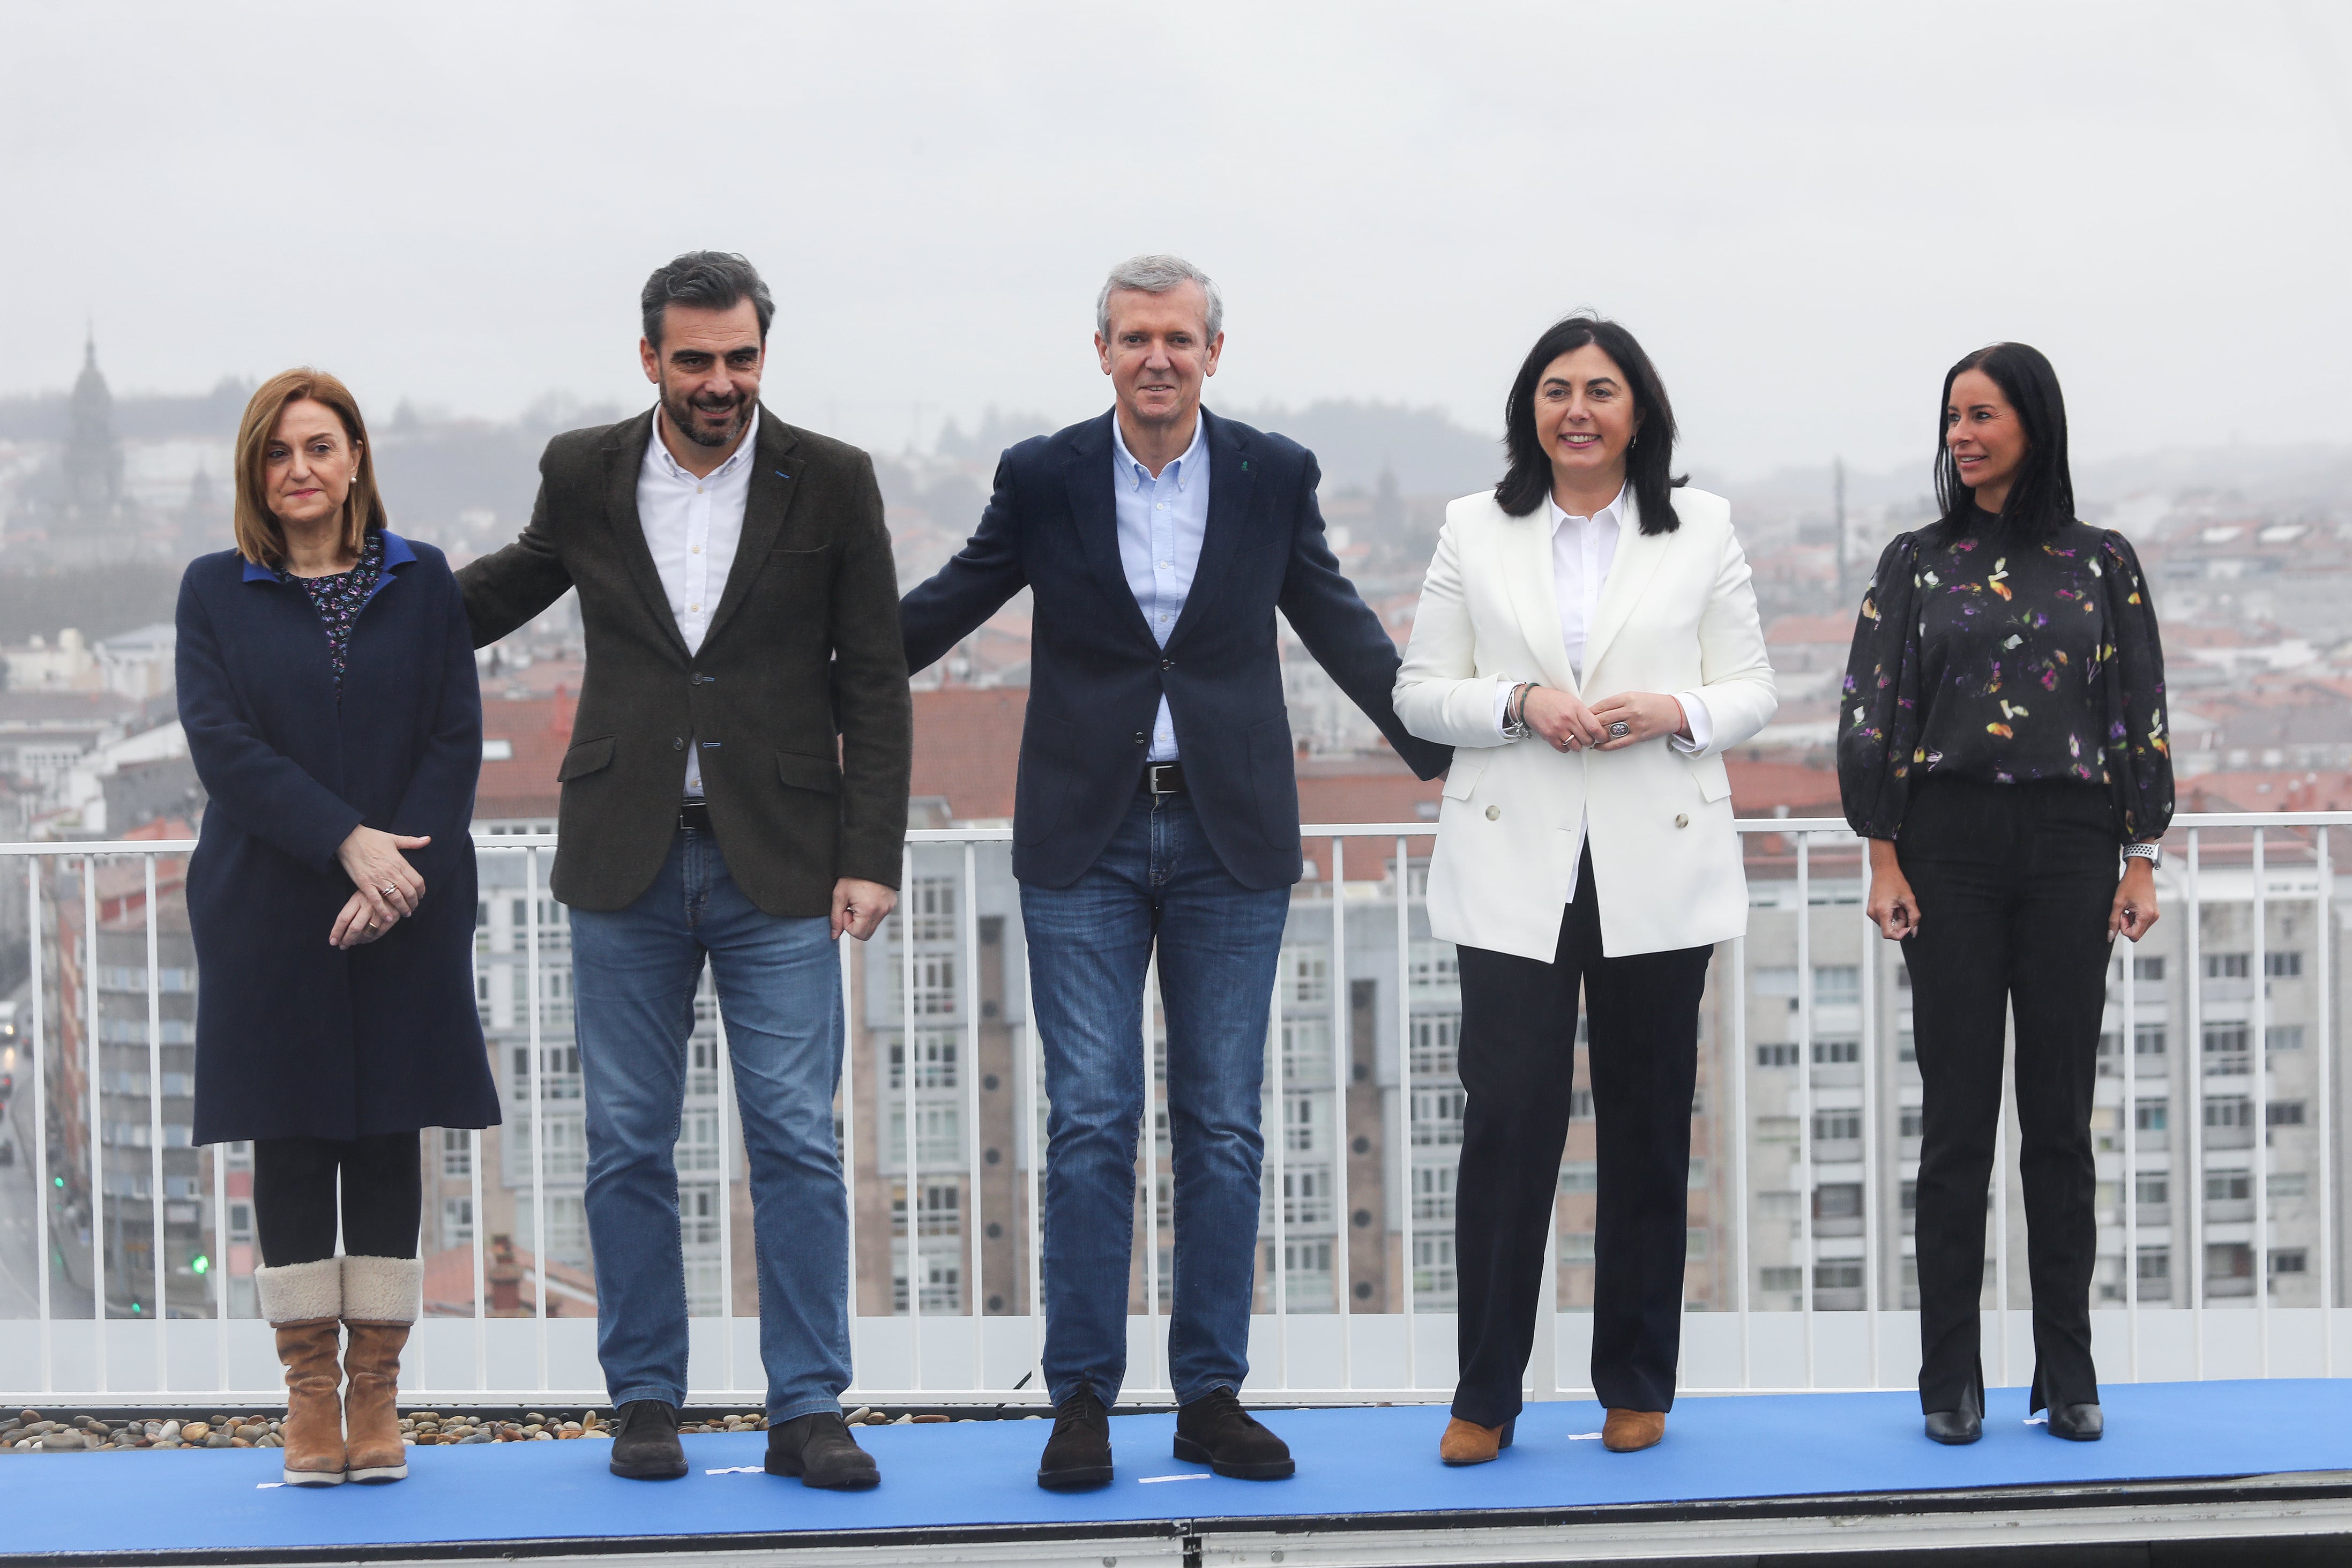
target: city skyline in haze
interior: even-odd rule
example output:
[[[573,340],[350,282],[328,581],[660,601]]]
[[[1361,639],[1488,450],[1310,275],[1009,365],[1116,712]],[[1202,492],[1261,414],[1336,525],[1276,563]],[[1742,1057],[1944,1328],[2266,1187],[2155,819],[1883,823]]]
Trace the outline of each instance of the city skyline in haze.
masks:
[[[698,245],[744,250],[772,280],[780,306],[765,396],[784,416],[887,451],[999,406],[1067,423],[1108,403],[1089,342],[1094,293],[1109,264],[1139,249],[1179,250],[1220,279],[1230,338],[1212,405],[1248,409],[1340,398],[1439,408],[1469,430],[1493,432],[1516,361],[1548,320],[1590,305],[1633,327],[1668,378],[1690,466],[1745,476],[1844,458],[1864,470],[1920,461],[1943,368],[1981,342],[2019,337],[2049,352],[2066,384],[2078,455],[2338,440],[2352,402],[2326,347],[2352,334],[2340,273],[2352,235],[2352,22],[2324,7],[2037,6],[1994,3],[1952,13],[1833,4],[1790,12],[1693,4],[1622,12],[1496,5],[1462,13],[1197,5],[1166,18],[1029,5],[970,13],[895,5],[790,13],[714,4],[687,31],[642,8],[506,5],[465,18],[245,5],[101,27],[89,10],[12,16],[0,100],[21,228],[0,264],[0,397],[60,387],[94,315],[118,388],[186,393],[302,362],[331,366],[382,411],[404,402],[504,420],[550,395],[640,407],[635,297],[653,265]]]

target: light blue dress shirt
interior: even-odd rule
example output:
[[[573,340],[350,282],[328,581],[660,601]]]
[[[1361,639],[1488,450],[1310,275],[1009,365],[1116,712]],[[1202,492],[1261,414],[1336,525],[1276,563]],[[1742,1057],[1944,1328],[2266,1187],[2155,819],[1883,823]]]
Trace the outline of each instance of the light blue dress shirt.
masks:
[[[1185,453],[1167,465],[1157,479],[1128,450],[1115,413],[1112,421],[1114,453],[1113,489],[1120,557],[1127,581],[1155,639],[1163,649],[1183,610],[1196,572],[1206,525],[1210,491],[1210,464],[1205,444],[1205,420],[1197,417],[1194,437]],[[1163,693],[1156,715],[1148,760],[1156,763],[1179,760],[1169,702]]]

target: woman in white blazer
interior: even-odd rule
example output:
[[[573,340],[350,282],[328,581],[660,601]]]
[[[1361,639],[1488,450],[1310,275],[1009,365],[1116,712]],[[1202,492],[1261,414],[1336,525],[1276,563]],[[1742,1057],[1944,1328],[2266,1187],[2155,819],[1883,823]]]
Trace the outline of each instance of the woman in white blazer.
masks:
[[[1748,907],[1723,752],[1760,731],[1778,706],[1746,559],[1720,497],[1675,487],[1672,408],[1652,363],[1630,333],[1612,321],[1574,316],[1549,328],[1527,357],[1507,402],[1509,470],[1496,490],[1451,503],[1394,689],[1395,710],[1413,733],[1456,748],[1443,799],[1426,901],[1433,935],[1458,943],[1463,1005],[1459,1068],[1467,1095],[1456,1200],[1460,1376],[1440,1456],[1449,1464],[1481,1463],[1509,1444],[1533,1334],[1547,1237],[1570,1114],[1580,985],[1589,1012],[1588,1053],[1599,1146],[1591,1383],[1607,1411],[1604,1447],[1628,1452],[1659,1441],[1675,1386],[1698,1007],[1713,944],[1744,933]]]

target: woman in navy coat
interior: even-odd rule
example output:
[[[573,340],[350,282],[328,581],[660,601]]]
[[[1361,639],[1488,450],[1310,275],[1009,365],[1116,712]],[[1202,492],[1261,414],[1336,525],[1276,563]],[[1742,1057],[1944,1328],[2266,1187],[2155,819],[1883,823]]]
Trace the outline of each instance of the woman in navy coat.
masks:
[[[421,1128],[484,1128],[499,1118],[470,978],[477,880],[469,826],[481,753],[481,709],[467,621],[454,577],[441,552],[388,531],[362,418],[349,391],[332,376],[302,369],[274,377],[253,395],[238,433],[235,549],[196,559],[184,574],[177,613],[178,703],[193,761],[210,797],[187,878],[187,903],[199,968],[195,1142],[253,1141],[260,1306],[276,1331],[289,1390],[283,1479],[298,1486],[402,1479],[406,1474],[394,1404],[400,1353],[420,1305]],[[351,1335],[339,1369],[339,1324]],[[339,1216],[346,1257],[334,1256]]]

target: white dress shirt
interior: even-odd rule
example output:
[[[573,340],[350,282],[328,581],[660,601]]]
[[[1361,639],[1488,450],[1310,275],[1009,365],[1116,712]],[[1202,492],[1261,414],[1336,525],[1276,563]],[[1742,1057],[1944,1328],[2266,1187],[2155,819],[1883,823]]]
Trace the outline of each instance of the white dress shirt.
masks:
[[[1549,496],[1546,502],[1551,525],[1554,587],[1561,636],[1571,671],[1580,684],[1583,679],[1586,642],[1615,555],[1622,523],[1625,491],[1622,486],[1615,499],[1590,518],[1569,514]],[[1671,745],[1686,753],[1703,752],[1712,737],[1711,715],[1697,692],[1675,693],[1691,735],[1686,741],[1679,733],[1669,736]],[[1503,677],[1497,682],[1494,713],[1497,733],[1506,730],[1510,693],[1522,682],[1518,677]],[[1570,864],[1581,851],[1584,827],[1579,825]],[[1576,886],[1571,880],[1569,901],[1572,902]]]
[[[636,497],[641,526],[674,617],[690,656],[698,652],[738,552],[745,514],[759,416],[756,407],[733,454],[709,475],[699,479],[677,462],[661,437],[664,415],[658,410],[637,481]],[[698,762],[699,743],[690,740],[683,785],[685,796],[698,797],[704,794]]]
[[[1127,449],[1116,414],[1112,420],[1114,449],[1113,493],[1122,569],[1150,632],[1163,649],[1181,617],[1195,575],[1206,526],[1211,471],[1205,442],[1205,420],[1196,416],[1195,436],[1184,454],[1165,466],[1157,479]],[[1177,761],[1179,754],[1169,703],[1164,692],[1159,703],[1147,760],[1153,763]]]

